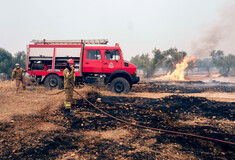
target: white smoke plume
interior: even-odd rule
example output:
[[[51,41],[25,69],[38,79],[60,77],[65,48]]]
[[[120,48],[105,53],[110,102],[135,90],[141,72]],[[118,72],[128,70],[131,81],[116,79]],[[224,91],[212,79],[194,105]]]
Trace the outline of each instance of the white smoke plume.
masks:
[[[191,53],[195,56],[199,58],[204,58],[209,57],[212,50],[222,50],[226,53],[230,53],[235,54],[235,3],[230,3],[230,4],[223,7],[219,13],[219,19],[213,24],[207,26],[202,33],[203,33],[199,38],[199,39],[193,42],[191,47]]]

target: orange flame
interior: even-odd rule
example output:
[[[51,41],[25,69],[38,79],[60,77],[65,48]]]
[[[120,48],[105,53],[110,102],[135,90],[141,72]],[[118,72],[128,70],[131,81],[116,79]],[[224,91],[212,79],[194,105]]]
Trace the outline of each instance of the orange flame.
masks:
[[[221,74],[213,74],[209,76],[212,78],[216,78],[221,76]]]
[[[185,77],[185,70],[188,66],[188,62],[193,61],[195,62],[196,58],[197,57],[184,57],[183,61],[177,64],[176,65],[176,69],[171,74],[169,71],[167,75],[156,78],[156,79],[169,80],[185,80],[184,75]]]

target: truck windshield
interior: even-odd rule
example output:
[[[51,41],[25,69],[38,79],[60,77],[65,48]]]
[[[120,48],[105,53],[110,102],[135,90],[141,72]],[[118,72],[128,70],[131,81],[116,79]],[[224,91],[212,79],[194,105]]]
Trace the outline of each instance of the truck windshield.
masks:
[[[106,50],[105,55],[105,59],[108,60],[120,60],[120,54],[118,50]]]

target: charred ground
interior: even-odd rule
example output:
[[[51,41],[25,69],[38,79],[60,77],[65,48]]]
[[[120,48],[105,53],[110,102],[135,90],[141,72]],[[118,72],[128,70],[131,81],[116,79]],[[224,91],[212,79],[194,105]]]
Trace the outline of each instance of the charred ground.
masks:
[[[11,122],[4,122],[0,123],[0,159],[80,159],[165,159],[235,159],[234,153],[235,146],[218,142],[210,141],[192,137],[166,133],[153,131],[125,124],[115,120],[102,114],[91,106],[84,100],[78,98],[77,103],[73,108],[75,114],[75,118],[67,118],[63,116],[62,108],[50,112],[50,107],[46,107],[37,114],[33,115],[24,115],[14,116]],[[119,118],[143,125],[157,128],[196,134],[228,141],[235,142],[234,125],[235,103],[211,101],[205,98],[181,96],[174,95],[159,99],[106,96],[101,95],[95,92],[90,92],[88,95],[90,101],[105,111]],[[97,102],[97,98],[102,100]]]
[[[235,83],[231,83],[214,81],[210,82],[211,83],[200,81],[173,81],[175,82],[167,81],[157,81],[153,82],[145,82],[134,85],[132,90],[135,92],[149,92],[172,93],[199,93],[211,91],[212,92],[231,92],[229,93],[235,92]]]

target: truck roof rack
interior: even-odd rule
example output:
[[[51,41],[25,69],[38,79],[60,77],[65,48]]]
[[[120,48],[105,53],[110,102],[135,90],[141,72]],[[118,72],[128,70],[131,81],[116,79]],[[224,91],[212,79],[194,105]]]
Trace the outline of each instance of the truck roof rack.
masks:
[[[108,40],[106,39],[95,39],[79,40],[47,40],[43,39],[45,40],[32,40],[31,43],[33,43],[35,45],[43,44],[54,45],[75,45],[84,43],[85,44],[107,44],[108,42]]]

